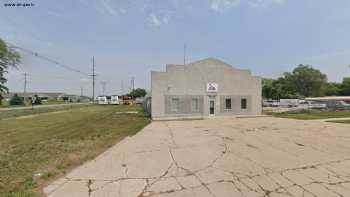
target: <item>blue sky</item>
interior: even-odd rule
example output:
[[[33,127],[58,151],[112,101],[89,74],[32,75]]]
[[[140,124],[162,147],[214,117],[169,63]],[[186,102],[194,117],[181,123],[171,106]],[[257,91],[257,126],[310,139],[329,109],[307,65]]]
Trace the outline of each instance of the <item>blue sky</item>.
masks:
[[[330,81],[341,81],[343,77],[350,77],[350,68],[350,1],[346,0],[131,0],[15,0],[0,0],[0,37],[11,43],[34,51],[85,72],[90,72],[91,68],[92,56],[95,56],[98,77],[97,94],[101,93],[101,81],[107,81],[107,93],[120,93],[123,79],[125,92],[130,86],[130,77],[135,77],[135,86],[150,89],[150,70],[164,70],[166,63],[183,63],[183,44],[187,43],[187,60],[193,61],[208,57],[216,57],[238,68],[250,69],[254,74],[263,77],[277,78],[285,71],[290,71],[298,64],[310,64],[327,74]],[[80,93],[80,87],[84,88],[85,94],[91,95],[91,80],[87,77],[61,68],[23,53],[23,61],[18,70],[10,69],[8,86],[14,91],[23,91],[23,72],[29,73],[28,84],[28,91],[61,91],[69,93]],[[3,3],[35,3],[34,7],[4,7]]]

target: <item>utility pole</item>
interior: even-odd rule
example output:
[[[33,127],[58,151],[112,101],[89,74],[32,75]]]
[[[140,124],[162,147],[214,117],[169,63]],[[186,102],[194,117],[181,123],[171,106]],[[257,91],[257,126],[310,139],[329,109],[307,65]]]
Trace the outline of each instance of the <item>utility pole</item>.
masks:
[[[135,90],[134,89],[134,77],[132,77],[131,80],[131,91]]]
[[[102,95],[105,96],[106,90],[106,82],[104,81],[101,82],[102,88]]]
[[[83,97],[83,86],[80,87],[81,93],[81,97]]]
[[[183,58],[184,62],[184,65],[186,65],[186,49],[187,47],[185,42],[184,47],[184,58],[183,56],[184,60]]]
[[[121,81],[121,93],[123,96],[124,92],[124,83],[122,79]]]
[[[94,55],[92,61],[93,65],[91,66],[93,66],[92,71],[92,75],[89,76],[92,76],[92,82],[93,94],[92,98],[93,100],[93,104],[95,100],[95,76],[96,78],[95,70],[95,66]]]
[[[26,73],[24,73],[24,93],[26,93],[27,89],[27,78],[28,74]]]

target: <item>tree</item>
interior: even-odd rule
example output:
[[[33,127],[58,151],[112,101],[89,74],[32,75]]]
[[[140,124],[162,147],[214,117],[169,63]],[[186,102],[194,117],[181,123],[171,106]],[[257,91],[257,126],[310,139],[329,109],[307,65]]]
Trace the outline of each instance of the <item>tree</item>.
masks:
[[[341,94],[342,86],[342,85],[343,84],[334,82],[330,82],[328,83],[327,84],[325,94],[325,95],[330,96],[337,96]]]
[[[2,98],[2,93],[8,92],[8,88],[4,85],[7,81],[7,80],[4,75],[7,71],[9,66],[16,67],[20,62],[20,58],[21,58],[18,52],[15,51],[6,45],[6,44],[0,37],[0,104],[3,97]]]
[[[147,93],[145,89],[138,88],[133,90],[127,95],[133,98],[143,97],[146,96]]]
[[[294,89],[294,91],[302,96],[307,97],[313,96],[314,97],[320,96],[324,96],[326,91],[327,85],[327,76],[319,71],[319,70],[313,68],[309,65],[304,65],[300,64],[299,66],[294,69],[292,73],[286,73],[285,72],[284,77],[286,80],[287,84],[290,88]]]
[[[274,89],[273,84],[274,80],[272,79],[262,79],[262,94],[263,98],[273,98],[273,93]]]
[[[346,77],[348,78],[344,78],[341,85],[341,91],[340,89],[341,95],[346,96],[350,96],[350,77]]]
[[[319,71],[320,70],[315,69],[308,65],[299,65],[294,69],[292,73],[288,72],[284,73],[282,77],[278,78],[277,80],[271,79],[264,79],[262,85],[262,93],[264,98],[278,99],[285,98],[302,98],[312,96],[322,96],[326,94],[330,89],[327,82],[327,76]]]
[[[13,94],[15,95],[10,99],[10,105],[24,105],[24,98],[23,97],[19,97],[17,94]]]

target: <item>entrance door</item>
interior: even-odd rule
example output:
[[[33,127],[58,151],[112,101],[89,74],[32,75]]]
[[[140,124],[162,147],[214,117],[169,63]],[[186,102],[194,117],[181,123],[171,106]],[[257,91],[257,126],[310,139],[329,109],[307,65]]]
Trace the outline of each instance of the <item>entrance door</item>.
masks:
[[[211,99],[210,101],[209,99],[209,113],[210,115],[214,115],[215,113],[215,100]]]

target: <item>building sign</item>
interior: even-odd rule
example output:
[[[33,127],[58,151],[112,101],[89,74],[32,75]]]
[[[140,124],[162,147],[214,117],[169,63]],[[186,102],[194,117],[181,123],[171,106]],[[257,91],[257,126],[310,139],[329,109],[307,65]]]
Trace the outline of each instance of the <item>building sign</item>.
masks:
[[[218,84],[216,83],[207,83],[206,90],[208,92],[218,92]]]

